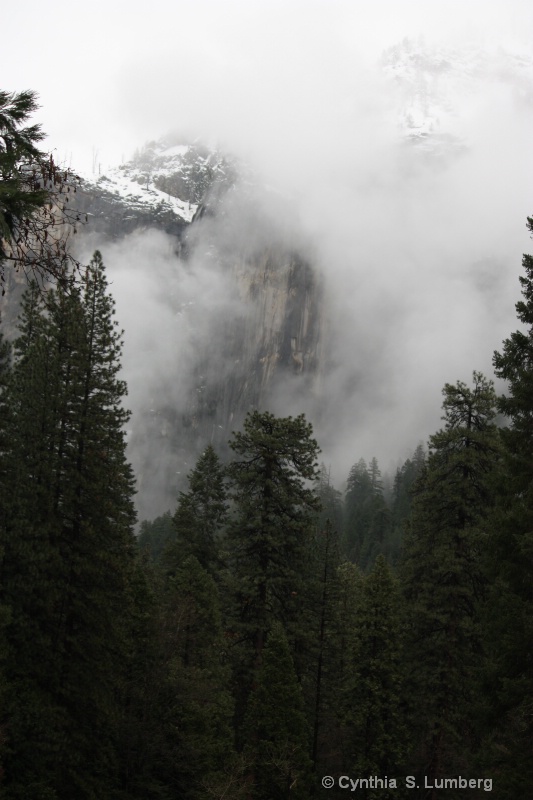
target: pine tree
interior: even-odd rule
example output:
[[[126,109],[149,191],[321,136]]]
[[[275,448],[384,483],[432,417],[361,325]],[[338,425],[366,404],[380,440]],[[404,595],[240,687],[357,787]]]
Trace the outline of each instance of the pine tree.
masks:
[[[51,157],[40,151],[38,145],[45,137],[39,124],[27,125],[28,119],[38,107],[36,93],[28,90],[17,93],[0,90],[0,283],[5,294],[5,265],[10,262],[17,270],[22,269],[27,273],[43,280],[63,277],[65,264],[79,265],[67,248],[68,227],[80,220],[80,215],[63,202],[63,195],[76,191],[76,179],[69,170],[59,169]]]
[[[302,568],[309,560],[312,538],[312,526],[318,507],[318,502],[311,488],[305,486],[305,481],[314,481],[317,476],[316,468],[317,442],[311,438],[312,430],[302,415],[298,417],[278,418],[267,412],[252,412],[245,420],[243,432],[236,433],[230,445],[239,458],[227,468],[232,484],[236,515],[229,528],[228,547],[231,570],[236,580],[240,609],[240,630],[251,643],[259,663],[266,636],[274,618],[287,623],[298,595],[302,593]]]
[[[22,127],[26,120],[37,108],[35,92],[25,91],[18,94],[0,91],[0,263],[7,255],[3,242],[12,238],[20,221],[26,218],[46,202],[46,192],[37,185],[28,190],[19,171],[22,161],[27,164],[38,163],[43,156],[36,145],[45,137],[39,125]]]
[[[508,388],[506,394],[499,398],[499,409],[508,418],[508,425],[502,430],[505,472],[500,487],[499,500],[491,528],[490,545],[491,594],[488,623],[490,633],[492,666],[488,689],[493,699],[488,721],[493,730],[493,739],[485,758],[498,775],[499,797],[509,800],[525,800],[533,783],[533,766],[531,756],[533,741],[533,626],[531,612],[533,604],[533,436],[531,424],[533,409],[533,256],[523,255],[524,276],[520,276],[523,299],[516,304],[517,317],[524,328],[514,332],[504,341],[502,353],[494,353],[495,374],[505,381]],[[533,234],[533,218],[528,218],[527,227]]]
[[[9,411],[8,403],[6,401],[6,394],[11,368],[11,347],[0,331],[0,486],[5,484],[5,465],[6,453],[9,446],[9,438],[7,434],[7,422]],[[5,699],[6,682],[4,672],[7,653],[6,629],[10,616],[10,607],[3,604],[0,607],[0,707],[4,707]],[[3,752],[5,740],[5,731],[0,727],[0,780],[2,770]],[[4,516],[4,509],[3,496],[0,494],[0,531],[2,527]],[[0,548],[0,563],[2,558],[3,552]]]
[[[345,506],[345,552],[347,557],[361,566],[365,570],[370,568],[378,554],[386,552],[388,548],[388,540],[391,524],[390,512],[383,496],[383,485],[377,459],[373,458],[368,468],[363,458],[351,468],[347,482]]]
[[[167,687],[167,707],[160,710],[165,731],[165,762],[163,766],[166,785],[173,786],[173,795],[185,798],[200,798],[205,796],[205,788],[221,782],[227,769],[231,770],[233,752],[231,723],[234,709],[229,690],[230,673],[223,656],[225,648],[217,587],[213,579],[192,554],[180,564],[173,576],[167,578],[164,600],[165,635],[164,642],[168,656],[165,682]]]
[[[339,565],[337,572],[338,594],[335,605],[333,623],[333,633],[331,645],[334,664],[332,671],[336,685],[336,706],[333,720],[331,737],[321,754],[326,774],[348,774],[353,763],[353,754],[350,744],[350,738],[345,721],[345,710],[339,690],[346,685],[351,678],[353,666],[353,638],[359,617],[363,591],[364,577],[359,567],[347,560]]]
[[[0,475],[1,473],[3,460],[6,452],[9,446],[9,441],[5,432],[7,425],[7,420],[9,413],[9,407],[6,401],[6,393],[11,367],[11,346],[0,331]],[[0,520],[1,516],[2,501],[0,498]]]
[[[198,460],[194,470],[188,475],[189,491],[180,493],[178,507],[173,518],[175,532],[174,541],[169,544],[164,557],[165,568],[172,570],[189,555],[194,555],[203,567],[213,575],[217,575],[220,565],[218,550],[218,541],[226,523],[228,505],[224,470],[213,447],[209,445]]]
[[[121,332],[117,330],[100,254],[96,253],[86,272],[84,286],[68,292],[60,287],[43,298],[35,286],[30,287],[23,304],[20,336],[15,346],[15,362],[6,392],[10,413],[7,424],[10,446],[5,455],[1,492],[7,498],[0,531],[3,554],[1,566],[2,601],[11,608],[12,619],[6,633],[8,643],[6,716],[8,736],[5,783],[7,797],[68,797],[90,798],[101,795],[115,771],[115,726],[117,695],[125,650],[130,576],[134,560],[132,474],[125,457],[124,425],[129,415],[121,406],[127,387],[118,377],[120,366]]]
[[[286,800],[309,797],[309,780],[311,765],[308,754],[309,738],[302,693],[295,672],[286,636],[280,622],[274,622],[271,629],[247,709],[245,723],[247,744],[244,752],[251,762],[251,796],[256,800]]]
[[[345,523],[344,548],[347,558],[357,564],[361,564],[361,553],[362,545],[370,525],[371,511],[370,509],[374,495],[372,483],[365,460],[361,458],[357,463],[353,465],[348,476],[345,501]]]
[[[407,728],[402,707],[403,686],[402,663],[402,624],[398,586],[383,556],[379,556],[372,570],[364,579],[350,650],[350,664],[346,673],[342,696],[350,774],[362,776],[394,776],[400,774],[405,763]],[[395,798],[399,796],[399,787],[370,789],[363,787],[360,795],[366,798]]]
[[[312,684],[314,689],[312,722],[313,735],[311,757],[316,772],[323,745],[331,735],[336,705],[336,695],[338,676],[335,672],[336,663],[335,656],[336,613],[339,595],[338,569],[339,565],[339,538],[337,532],[328,519],[317,531],[316,560],[318,573],[312,597],[308,601],[313,609],[316,649],[316,677]]]
[[[387,541],[386,556],[389,563],[395,567],[399,563],[403,542],[405,526],[411,512],[413,490],[416,480],[425,464],[425,452],[422,444],[419,444],[412,455],[397,469],[392,489],[390,516],[390,527]]]
[[[318,530],[322,530],[327,521],[340,536],[343,529],[343,512],[342,493],[333,486],[330,476],[330,472],[324,464],[320,464],[316,493],[320,504],[320,511],[317,520]]]
[[[236,715],[237,741],[242,747],[241,726],[249,692],[262,659],[262,652],[273,621],[280,621],[285,628],[296,662],[295,666],[299,677],[309,664],[308,654],[309,640],[312,635],[307,617],[306,602],[306,588],[312,577],[314,524],[319,505],[313,489],[305,484],[317,478],[317,442],[311,437],[312,429],[302,415],[295,418],[277,418],[268,412],[260,413],[256,411],[247,415],[243,432],[236,433],[230,445],[238,458],[228,467],[234,507],[225,544],[227,596],[232,599],[232,607],[228,614],[228,625],[233,639],[234,679],[236,686]]]
[[[461,382],[444,386],[444,428],[431,437],[428,461],[417,482],[412,514],[405,539],[401,570],[404,593],[408,603],[409,625],[406,650],[414,709],[414,728],[417,739],[416,760],[431,784],[435,778],[465,767],[472,743],[473,702],[476,690],[475,677],[479,671],[481,647],[480,615],[487,582],[483,565],[486,519],[493,501],[496,469],[500,452],[499,436],[494,422],[496,401],[493,385],[479,373],[473,373],[473,389]]]
[[[141,521],[138,543],[141,551],[149,555],[150,559],[156,562],[160,562],[164,552],[171,542],[175,537],[176,533],[171,512],[168,511],[151,521],[145,520]]]

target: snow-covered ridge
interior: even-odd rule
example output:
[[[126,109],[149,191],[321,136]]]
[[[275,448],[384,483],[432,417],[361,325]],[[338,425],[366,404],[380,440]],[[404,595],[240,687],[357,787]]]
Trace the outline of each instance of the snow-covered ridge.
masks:
[[[134,212],[153,211],[158,214],[173,213],[186,223],[191,222],[198,208],[214,185],[218,183],[228,184],[233,179],[233,167],[226,158],[217,152],[197,143],[187,144],[166,139],[150,142],[137,152],[130,161],[97,176],[81,175],[86,188],[127,205]]]
[[[85,184],[93,185],[99,192],[111,195],[122,201],[135,210],[152,209],[156,208],[161,211],[171,212],[179,216],[186,222],[191,222],[198,205],[173,197],[167,193],[160,191],[148,182],[144,185],[138,183],[136,179],[129,176],[123,167],[118,167],[95,179],[84,179]]]

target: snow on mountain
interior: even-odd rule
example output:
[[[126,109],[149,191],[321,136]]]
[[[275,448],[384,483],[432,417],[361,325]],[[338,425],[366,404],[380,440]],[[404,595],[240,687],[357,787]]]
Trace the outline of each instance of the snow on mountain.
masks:
[[[406,138],[424,149],[433,151],[457,149],[469,145],[466,121],[469,105],[474,104],[479,93],[489,88],[508,87],[519,102],[533,106],[533,57],[531,53],[518,53],[500,48],[495,50],[486,49],[476,45],[459,47],[429,46],[422,41],[405,38],[402,42],[385,50],[380,65],[394,87],[394,109],[399,129]]]
[[[104,175],[94,176],[82,175],[85,190],[97,194],[111,202],[117,202],[125,205],[136,215],[149,213],[158,217],[171,213],[185,223],[191,223],[200,205],[215,185],[229,186],[234,178],[234,169],[228,158],[197,143],[187,144],[164,138],[147,144],[135,154],[131,161],[109,170]]]

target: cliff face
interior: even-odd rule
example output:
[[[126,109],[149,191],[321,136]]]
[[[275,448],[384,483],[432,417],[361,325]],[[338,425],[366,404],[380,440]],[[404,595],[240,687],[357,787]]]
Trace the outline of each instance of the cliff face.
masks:
[[[295,252],[287,252],[273,247],[256,254],[253,260],[237,256],[228,280],[234,281],[241,303],[241,313],[230,319],[217,320],[213,333],[216,344],[203,354],[199,353],[198,373],[208,377],[202,399],[196,401],[195,416],[214,415],[214,421],[226,430],[229,420],[239,418],[251,408],[263,407],[274,401],[276,390],[286,377],[311,377],[317,374],[319,364],[320,318],[321,291],[312,267]],[[221,360],[232,366],[219,380]]]
[[[204,149],[166,143],[150,146],[151,153],[138,156],[136,162],[86,185],[80,196],[80,207],[90,218],[82,233],[103,250],[106,263],[112,268],[112,261],[106,257],[106,242],[127,241],[131,233],[156,229],[168,233],[175,258],[172,267],[177,276],[201,272],[213,276],[219,290],[212,299],[190,295],[189,310],[180,308],[181,297],[177,296],[173,313],[187,315],[187,342],[176,334],[175,351],[189,350],[174,374],[147,370],[153,385],[140,389],[127,378],[134,412],[129,440],[130,454],[139,485],[138,507],[141,518],[155,515],[175,505],[176,494],[205,445],[212,442],[224,457],[232,431],[239,428],[247,412],[253,408],[268,409],[281,414],[296,413],[297,408],[288,408],[283,399],[289,383],[291,396],[313,392],[320,365],[322,287],[311,263],[299,253],[288,235],[281,233],[271,215],[265,214],[249,176],[238,178],[236,165]],[[167,160],[160,154],[161,148],[171,152]]]

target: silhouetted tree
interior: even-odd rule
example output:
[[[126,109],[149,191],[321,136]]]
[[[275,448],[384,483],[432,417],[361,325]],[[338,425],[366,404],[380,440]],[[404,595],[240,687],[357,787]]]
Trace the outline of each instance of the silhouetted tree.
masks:
[[[462,382],[444,387],[444,428],[431,437],[429,456],[417,482],[411,519],[406,535],[401,570],[404,594],[408,604],[409,622],[406,653],[413,700],[417,763],[432,785],[433,778],[465,768],[467,755],[472,746],[473,706],[482,651],[480,621],[487,580],[484,568],[487,517],[494,499],[495,473],[500,457],[500,441],[495,423],[496,399],[493,384],[478,373],[474,373],[472,389]]]
[[[78,179],[68,170],[59,169],[52,157],[39,150],[38,146],[45,136],[39,125],[26,124],[32,113],[37,110],[37,94],[32,91],[14,92],[0,91],[0,283],[4,294],[6,263],[43,282],[51,277],[64,279],[66,265],[80,266],[66,247],[70,230],[81,217],[68,201],[70,194],[75,192]]]
[[[43,297],[34,283],[24,299],[19,340],[15,344],[15,359],[4,397],[11,411],[0,427],[10,446],[2,453],[0,496],[4,499],[0,524],[1,566],[1,602],[10,608],[11,619],[7,627],[6,694],[4,717],[8,739],[5,763],[5,797],[104,797],[115,775],[117,711],[127,653],[127,630],[131,604],[130,583],[135,553],[132,473],[125,457],[124,425],[129,414],[121,405],[127,386],[119,379],[121,335],[113,318],[113,300],[109,297],[101,256],[97,252],[86,272],[83,286],[67,293],[61,287]]]

